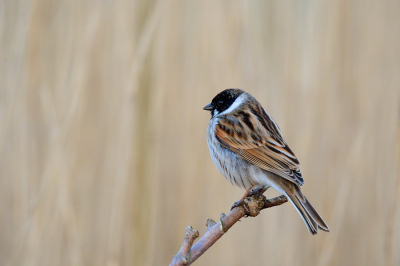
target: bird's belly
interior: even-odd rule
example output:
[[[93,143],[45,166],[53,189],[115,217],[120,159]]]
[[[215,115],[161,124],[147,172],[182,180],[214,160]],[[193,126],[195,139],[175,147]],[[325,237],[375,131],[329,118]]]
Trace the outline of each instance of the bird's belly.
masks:
[[[225,178],[229,180],[233,184],[246,189],[259,185],[259,183],[254,180],[252,173],[252,169],[254,166],[250,164],[231,151],[221,146],[219,142],[216,138],[214,132],[208,132],[207,137],[207,141],[211,156],[212,159],[217,168]]]

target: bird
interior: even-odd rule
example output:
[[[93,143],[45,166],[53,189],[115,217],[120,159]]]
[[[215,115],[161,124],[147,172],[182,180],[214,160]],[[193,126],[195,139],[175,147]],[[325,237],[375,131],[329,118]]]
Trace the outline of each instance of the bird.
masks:
[[[246,193],[232,208],[242,204],[247,195],[255,190],[264,192],[271,187],[288,198],[300,215],[311,234],[316,235],[319,229],[329,232],[329,227],[305,197],[300,188],[304,183],[298,159],[283,138],[281,130],[273,118],[266,112],[258,101],[253,96],[241,89],[229,88],[216,95],[203,109],[211,112],[211,118],[207,130],[207,144],[213,161],[221,174],[234,185],[246,189]]]

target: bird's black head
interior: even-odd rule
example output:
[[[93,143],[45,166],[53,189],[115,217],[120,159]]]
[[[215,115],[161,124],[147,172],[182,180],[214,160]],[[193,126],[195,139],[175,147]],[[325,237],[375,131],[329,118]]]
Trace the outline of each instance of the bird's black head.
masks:
[[[221,113],[230,107],[235,101],[244,91],[240,89],[234,89],[230,88],[232,89],[227,89],[221,92],[215,96],[210,104],[206,105],[203,109],[211,112],[211,116],[213,117]]]

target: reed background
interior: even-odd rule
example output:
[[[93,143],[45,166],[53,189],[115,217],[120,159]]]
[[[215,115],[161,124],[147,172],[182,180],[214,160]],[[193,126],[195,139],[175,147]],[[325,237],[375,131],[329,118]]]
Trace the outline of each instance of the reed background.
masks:
[[[167,265],[182,243],[186,226],[190,224],[204,233],[206,219],[228,211],[232,203],[243,195],[243,191],[230,185],[217,171],[210,158],[206,144],[206,129],[210,114],[201,109],[220,91],[230,87],[243,88],[258,99],[279,124],[287,141],[300,160],[306,183],[303,191],[330,226],[331,232],[311,236],[291,204],[264,211],[259,217],[244,219],[197,261],[195,265],[400,265],[400,29],[400,2],[363,0],[315,1],[140,1],[130,0],[102,1],[0,0],[0,85],[0,265]],[[277,195],[269,190],[267,196]]]

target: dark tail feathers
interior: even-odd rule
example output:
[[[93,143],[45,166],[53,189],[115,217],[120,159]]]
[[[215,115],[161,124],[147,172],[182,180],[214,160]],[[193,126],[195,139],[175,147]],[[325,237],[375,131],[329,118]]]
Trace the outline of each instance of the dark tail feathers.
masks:
[[[318,228],[324,231],[329,232],[329,228],[328,226],[312,206],[303,194],[298,186],[294,186],[296,187],[294,194],[290,195],[287,192],[286,195],[293,204],[301,216],[306,225],[308,229],[313,235],[317,234]]]

